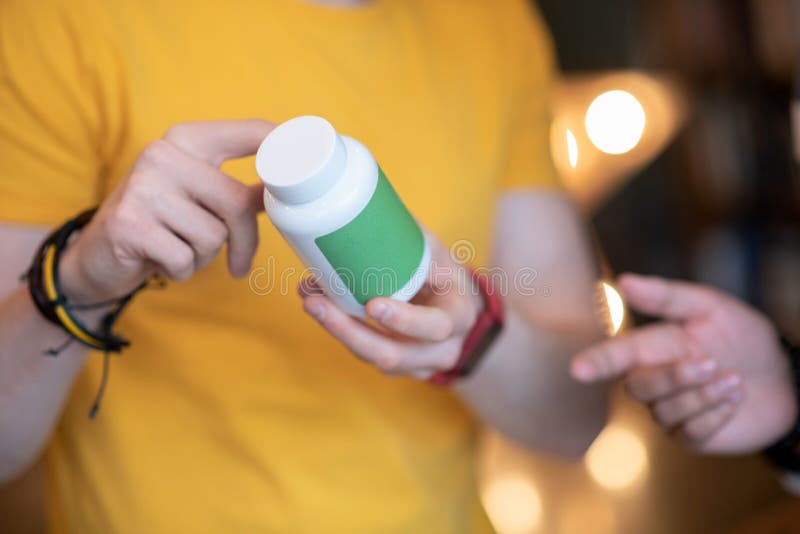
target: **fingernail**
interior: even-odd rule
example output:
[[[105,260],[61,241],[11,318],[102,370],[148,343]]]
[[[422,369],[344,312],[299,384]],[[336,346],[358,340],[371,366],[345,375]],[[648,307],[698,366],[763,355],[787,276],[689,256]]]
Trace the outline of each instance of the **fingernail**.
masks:
[[[381,302],[375,304],[372,308],[372,316],[377,320],[381,322],[385,322],[390,317],[392,312],[391,307],[386,304]]]
[[[715,360],[705,359],[703,360],[690,362],[684,365],[682,372],[687,379],[697,381],[701,381],[710,379],[715,371],[717,366]]]
[[[320,321],[324,318],[325,310],[323,305],[317,304],[309,306],[307,310],[310,315],[318,321]]]
[[[741,378],[737,375],[728,375],[711,383],[711,384],[707,386],[707,391],[709,395],[715,398],[718,398],[729,392],[738,386],[741,382]]]

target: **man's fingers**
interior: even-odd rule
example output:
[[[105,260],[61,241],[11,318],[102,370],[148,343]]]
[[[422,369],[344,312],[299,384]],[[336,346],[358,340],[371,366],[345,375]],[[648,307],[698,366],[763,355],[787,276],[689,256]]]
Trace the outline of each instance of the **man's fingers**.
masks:
[[[367,314],[383,326],[397,333],[427,341],[444,341],[452,335],[454,326],[452,319],[444,310],[434,307],[407,303],[385,298],[376,298],[369,301],[366,306]]]
[[[219,172],[226,178],[226,185],[220,180],[209,180],[194,189],[200,201],[225,221],[229,229],[228,248],[228,263],[231,274],[236,277],[245,276],[249,270],[258,244],[258,233],[256,215],[263,210],[263,185],[259,183],[248,187]],[[272,123],[259,119],[197,122],[181,123],[170,128],[163,137],[184,152],[217,168],[226,160],[254,154],[267,134],[276,126]]]
[[[261,185],[247,186],[209,165],[186,156],[175,167],[175,172],[181,173],[181,182],[188,195],[212,212],[225,223],[228,229],[228,263],[231,274],[236,277],[244,276],[249,270],[258,242],[257,216],[263,207],[263,189]]]
[[[138,257],[144,257],[156,264],[159,270],[173,281],[185,281],[193,274],[195,265],[195,254],[192,248],[176,235],[163,226],[153,224],[152,228],[147,229],[135,238],[132,246],[137,248]]]
[[[706,411],[699,414],[692,418],[676,430],[675,435],[684,441],[691,447],[700,447],[725,425],[735,414],[741,400],[742,399],[734,400],[723,402]]]
[[[660,398],[673,395],[692,386],[702,385],[712,378],[717,368],[716,361],[705,358],[685,358],[679,361],[662,365],[635,369],[628,374],[625,380],[625,384],[628,391],[637,401],[644,403],[650,403]]]
[[[582,351],[574,357],[571,366],[571,373],[578,381],[591,382],[617,377],[637,366],[649,366],[663,364],[689,356],[700,356],[699,350],[678,324],[660,323],[641,328],[614,338],[600,342]]]
[[[242,193],[243,199],[235,203],[229,204],[230,212],[222,208],[224,218],[230,229],[227,256],[229,268],[232,275],[236,277],[243,277],[249,272],[259,241],[257,217],[263,208],[262,193],[263,189],[259,186],[246,187]]]
[[[218,169],[190,155],[163,139],[150,144],[137,163],[138,169],[130,186],[144,202],[159,202],[155,192],[164,193],[154,186],[153,180],[167,174],[174,179],[175,187],[223,221],[228,229],[228,262],[231,273],[237,277],[244,276],[248,271],[258,243],[257,215],[263,208],[263,190],[261,185],[247,186],[225,174]]]
[[[236,277],[244,276],[249,271],[258,243],[258,234],[257,217],[259,210],[261,192],[259,188],[246,186],[220,172],[218,176],[197,177],[197,182],[189,188],[189,194],[218,217],[223,220],[228,228],[228,263],[231,274]]]
[[[334,337],[360,358],[375,365],[387,374],[407,373],[411,371],[425,371],[449,367],[452,363],[449,354],[457,354],[457,347],[446,346],[451,340],[427,347],[423,344],[409,343],[393,339],[362,322],[346,314],[332,303],[326,296],[309,296],[304,299],[303,306],[305,311],[314,318]]]
[[[195,122],[181,123],[173,126],[165,133],[164,138],[192,156],[205,161],[213,166],[217,167],[227,160],[251,155],[255,153],[261,143],[270,131],[276,126],[272,123],[259,119]]]
[[[175,195],[171,196],[167,195],[157,207],[157,216],[161,222],[193,248],[195,253],[195,270],[202,269],[211,263],[228,237],[228,230],[224,222],[202,207],[183,197]]]
[[[707,315],[717,306],[720,298],[718,294],[712,290],[701,286],[685,282],[668,280],[658,277],[643,276],[634,274],[625,274],[618,277],[617,286],[622,292],[628,305],[634,309],[643,313],[659,317],[680,321]]]
[[[717,378],[704,386],[692,388],[655,403],[652,407],[653,415],[660,424],[667,429],[671,429],[697,415],[713,408],[722,402],[737,401],[743,394],[741,378],[738,374],[728,373]]]

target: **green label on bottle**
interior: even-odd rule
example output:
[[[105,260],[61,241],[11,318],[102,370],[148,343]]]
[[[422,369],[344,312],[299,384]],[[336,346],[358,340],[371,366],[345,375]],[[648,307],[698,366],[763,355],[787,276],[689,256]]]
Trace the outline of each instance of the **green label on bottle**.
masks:
[[[402,288],[415,274],[423,257],[425,244],[421,230],[379,167],[379,175],[375,191],[364,209],[351,221],[336,231],[316,238],[315,242],[354,297],[362,305],[374,297],[389,297]]]

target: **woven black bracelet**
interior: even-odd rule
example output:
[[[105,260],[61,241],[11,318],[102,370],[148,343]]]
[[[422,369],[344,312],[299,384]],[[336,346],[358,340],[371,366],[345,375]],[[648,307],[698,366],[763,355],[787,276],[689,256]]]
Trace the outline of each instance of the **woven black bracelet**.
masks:
[[[59,264],[62,251],[65,249],[72,234],[89,223],[96,212],[96,207],[79,214],[54,231],[46,238],[37,251],[27,273],[28,285],[33,302],[44,317],[64,330],[73,338],[93,349],[112,352],[118,352],[128,344],[127,340],[111,333],[110,329],[115,319],[130,299],[130,295],[119,300],[115,310],[111,310],[101,323],[101,331],[93,332],[82,323],[73,313],[61,291],[59,279]]]
[[[70,336],[67,342],[60,347],[47,350],[44,354],[55,356],[72,341],[77,340],[88,347],[105,352],[103,371],[100,386],[89,415],[92,419],[99,408],[107,380],[110,353],[117,353],[130,344],[126,339],[112,332],[113,325],[132,298],[137,292],[149,285],[149,281],[144,282],[127,295],[106,302],[84,305],[73,305],[68,302],[61,291],[58,273],[61,254],[66,247],[72,234],[88,224],[98,209],[92,208],[81,213],[52,232],[42,243],[34,256],[30,267],[23,277],[27,280],[30,294],[35,305],[44,318],[63,329]],[[72,310],[105,307],[110,305],[111,309],[101,318],[99,330],[94,331],[85,326],[74,314]]]

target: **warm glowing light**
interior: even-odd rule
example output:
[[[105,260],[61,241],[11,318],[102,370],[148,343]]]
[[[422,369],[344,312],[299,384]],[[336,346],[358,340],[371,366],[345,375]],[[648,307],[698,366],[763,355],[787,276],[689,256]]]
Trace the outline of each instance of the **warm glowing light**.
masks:
[[[625,315],[625,308],[623,300],[617,289],[611,284],[606,282],[602,282],[602,286],[610,320],[609,329],[612,336],[617,334],[622,326]]]
[[[558,507],[558,534],[614,534],[620,531],[616,510],[613,505],[613,499],[609,496],[596,491],[589,491],[585,489],[569,495]]]
[[[591,476],[598,484],[607,489],[617,490],[631,486],[640,479],[646,470],[648,461],[646,449],[641,439],[631,431],[617,426],[610,426],[599,436],[586,455],[586,465]]]
[[[572,131],[570,129],[566,129],[566,140],[567,144],[568,160],[572,169],[576,168],[578,161],[578,146],[576,138]]]
[[[617,155],[626,153],[633,149],[641,140],[644,130],[646,119],[644,109],[638,99],[629,92],[620,90],[612,90],[603,93],[596,97],[589,106],[585,118],[585,128],[591,142],[601,151],[608,154]]]
[[[487,512],[495,528],[499,534],[528,534],[539,526],[542,516],[542,503],[538,489],[530,479],[521,475],[501,475],[489,481],[483,492],[483,501]]]

